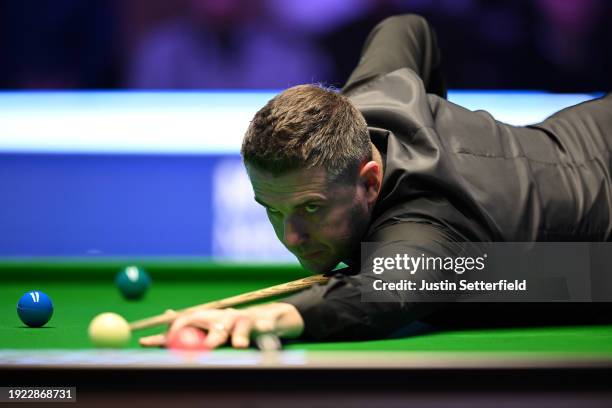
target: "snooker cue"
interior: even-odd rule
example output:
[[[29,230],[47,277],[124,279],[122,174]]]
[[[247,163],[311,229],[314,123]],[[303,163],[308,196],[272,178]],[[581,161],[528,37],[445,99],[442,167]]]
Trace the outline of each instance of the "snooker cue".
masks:
[[[162,314],[147,318],[135,321],[129,324],[132,331],[171,323],[179,314],[191,312],[199,310],[218,309],[239,305],[266,298],[289,293],[304,289],[318,283],[324,283],[328,281],[330,277],[322,274],[319,274],[277,285],[214,301],[194,306],[184,309],[176,311],[168,311]]]

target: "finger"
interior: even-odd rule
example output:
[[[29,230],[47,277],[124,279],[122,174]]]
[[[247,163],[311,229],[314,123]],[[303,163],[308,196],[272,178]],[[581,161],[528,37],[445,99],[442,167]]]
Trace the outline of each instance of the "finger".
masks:
[[[208,348],[215,348],[220,346],[226,343],[233,328],[235,317],[231,321],[227,320],[220,320],[215,322],[210,325],[207,336],[204,342],[204,346]]]
[[[261,317],[256,319],[254,325],[254,329],[256,333],[271,333],[275,332],[276,326],[276,320],[273,318],[265,317]]]
[[[168,330],[168,336],[173,335],[177,332],[182,328],[188,326],[192,326],[207,330],[216,315],[210,311],[199,311],[194,313],[181,314],[176,318],[170,326]]]
[[[253,324],[252,320],[244,316],[236,319],[232,333],[232,346],[235,348],[246,348],[249,346],[250,338],[250,334],[253,328]]]
[[[161,347],[165,345],[166,340],[166,336],[163,334],[157,334],[159,335],[155,335],[143,337],[139,339],[139,344],[144,347]]]

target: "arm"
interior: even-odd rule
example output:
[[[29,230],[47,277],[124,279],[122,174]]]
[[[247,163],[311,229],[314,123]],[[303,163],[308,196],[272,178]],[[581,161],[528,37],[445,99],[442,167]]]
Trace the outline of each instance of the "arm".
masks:
[[[364,271],[353,275],[343,274],[335,275],[326,285],[319,285],[282,300],[296,307],[303,320],[304,326],[301,337],[313,340],[331,340],[377,338],[385,337],[415,320],[421,319],[439,308],[442,304],[434,302],[415,302],[413,294],[406,292],[379,292],[377,296],[386,296],[386,302],[362,302],[362,294],[372,294],[372,280],[397,281],[406,277],[404,271],[392,270],[375,277]],[[410,256],[455,256],[462,250],[456,243],[462,240],[453,233],[440,227],[424,223],[406,222],[383,227],[367,240],[395,244],[381,247],[376,256],[392,255],[400,248],[402,252]],[[427,280],[436,281],[446,278],[452,279],[456,277],[440,271],[428,271]],[[401,240],[401,246],[396,245]]]
[[[434,302],[417,302],[408,294],[384,292],[378,294],[386,297],[385,302],[362,302],[362,294],[371,291],[372,274],[361,272],[350,275],[345,272],[336,275],[326,285],[319,285],[277,302],[240,309],[204,310],[181,316],[170,326],[169,333],[175,332],[186,326],[195,326],[208,331],[206,346],[212,348],[231,342],[233,347],[241,348],[248,347],[250,338],[259,333],[271,332],[283,338],[302,338],[312,340],[327,340],[384,338],[394,331],[439,309],[442,304]],[[383,243],[376,256],[390,256],[398,251],[398,245],[387,245],[402,241],[401,251],[411,256],[427,255],[438,256],[454,256],[461,250],[455,243],[460,241],[455,233],[431,224],[412,222],[403,222],[380,228],[367,239],[371,241]],[[142,338],[140,344],[144,346],[164,346],[166,338],[164,334]],[[388,271],[376,277],[388,281],[394,281],[404,278],[405,271]],[[428,271],[430,280],[453,279],[437,271]]]
[[[422,80],[428,93],[434,93],[441,97],[446,98],[446,89],[440,67],[440,53],[435,34],[425,19],[416,15],[400,15],[385,19],[374,28],[368,37],[364,45],[360,61],[343,88],[343,92],[347,92],[359,85],[377,76],[386,74],[402,68],[408,68],[415,72]]]

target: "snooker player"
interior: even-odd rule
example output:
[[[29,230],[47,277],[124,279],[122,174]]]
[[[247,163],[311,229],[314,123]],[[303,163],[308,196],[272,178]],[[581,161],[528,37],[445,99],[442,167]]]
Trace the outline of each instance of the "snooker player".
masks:
[[[171,332],[190,325],[208,330],[207,345],[213,347],[228,343],[237,348],[246,347],[254,333],[273,332],[281,337],[317,340],[384,338],[412,322],[436,314],[437,303],[412,301],[399,293],[389,294],[385,302],[361,302],[361,295],[372,279],[360,271],[360,242],[390,243],[402,241],[403,251],[410,255],[454,256],[459,242],[612,241],[612,95],[562,110],[541,123],[521,128],[498,122],[485,111],[472,112],[447,101],[435,36],[425,19],[411,14],[388,18],[375,27],[365,43],[360,62],[340,93],[312,85],[293,86],[275,97],[256,113],[245,135],[242,148],[243,159],[258,203],[264,207],[278,237],[306,269],[316,273],[329,272],[341,261],[349,268],[333,276],[327,284],[315,286],[281,301],[239,310],[232,309],[201,311],[179,317],[170,328]],[[140,339],[145,346],[164,345],[164,335]]]

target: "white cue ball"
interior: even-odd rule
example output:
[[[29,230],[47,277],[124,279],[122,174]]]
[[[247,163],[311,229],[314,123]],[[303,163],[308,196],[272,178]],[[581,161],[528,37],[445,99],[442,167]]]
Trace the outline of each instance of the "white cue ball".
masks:
[[[128,322],[122,317],[115,313],[102,313],[95,317],[91,322],[88,330],[89,338],[96,347],[105,348],[118,348],[125,347],[129,342],[131,337],[131,333]]]

